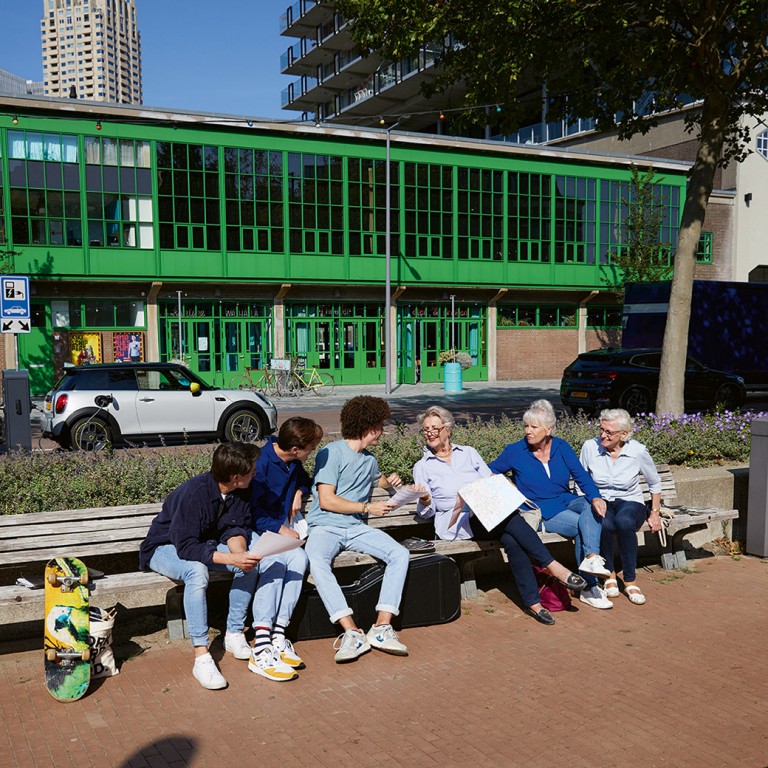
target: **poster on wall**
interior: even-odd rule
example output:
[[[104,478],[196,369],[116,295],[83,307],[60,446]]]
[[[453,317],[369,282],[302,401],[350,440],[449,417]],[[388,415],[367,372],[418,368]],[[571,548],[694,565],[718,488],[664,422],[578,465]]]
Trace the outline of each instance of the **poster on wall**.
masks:
[[[115,362],[131,362],[136,363],[141,362],[143,357],[142,352],[142,335],[138,333],[113,333],[114,357]]]
[[[99,333],[70,333],[70,359],[73,364],[80,366],[102,362],[101,345],[101,338]]]

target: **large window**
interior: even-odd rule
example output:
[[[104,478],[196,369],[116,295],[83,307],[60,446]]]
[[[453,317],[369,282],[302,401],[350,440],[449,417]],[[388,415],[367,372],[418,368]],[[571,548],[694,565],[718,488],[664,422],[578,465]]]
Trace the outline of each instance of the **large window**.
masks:
[[[410,257],[429,257],[449,259],[453,258],[453,168],[449,166],[407,162],[404,166],[404,180],[405,208],[404,212],[405,254]]]
[[[219,151],[217,147],[164,142],[157,142],[158,199],[160,242],[160,248],[192,250],[221,250],[219,177]]]
[[[140,328],[146,328],[145,305],[143,301],[127,299],[90,299],[78,300],[51,300],[52,327],[56,328],[85,329]]]
[[[554,259],[556,263],[595,264],[596,254],[596,221],[597,207],[596,202],[597,182],[593,179],[565,176],[556,176],[555,181]]]
[[[8,155],[11,225],[14,244],[82,245],[81,203],[77,137],[72,135],[17,131],[8,131]]]
[[[595,328],[622,328],[622,307],[615,305],[594,305],[590,303],[587,306],[587,326]]]
[[[248,149],[224,148],[226,211],[226,242],[228,251],[284,252],[283,216],[283,153]]]
[[[573,305],[544,304],[540,305],[521,304],[519,305],[499,305],[497,315],[497,327],[557,327],[572,328],[577,325],[577,307]]]
[[[343,162],[341,157],[309,154],[289,153],[287,157],[288,213],[290,250],[294,254],[344,254]]]
[[[458,168],[458,189],[457,194],[459,259],[478,259],[500,261],[503,257],[503,172],[498,170]]]
[[[540,174],[523,172],[509,172],[508,177],[508,257],[510,261],[531,262],[549,262],[551,257],[551,178]]]
[[[349,218],[349,246],[351,255],[363,255],[382,254],[386,252],[385,236],[386,230],[386,169],[385,162],[351,157],[348,161]],[[398,165],[393,163],[391,167],[390,187],[391,191],[391,213],[390,229],[394,241],[399,231],[399,209],[397,193],[398,187],[397,179]]]
[[[154,247],[154,239],[152,213],[152,196],[149,146],[147,142],[101,137],[85,137],[86,183],[86,198],[88,225],[88,241],[91,246],[117,246],[150,249]]]

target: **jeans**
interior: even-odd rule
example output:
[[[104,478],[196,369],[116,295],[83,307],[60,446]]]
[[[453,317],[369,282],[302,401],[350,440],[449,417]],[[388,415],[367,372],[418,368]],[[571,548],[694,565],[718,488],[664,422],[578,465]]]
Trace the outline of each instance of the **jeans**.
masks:
[[[565,537],[574,539],[576,561],[579,565],[587,554],[598,554],[600,550],[602,525],[602,519],[595,513],[586,497],[580,496],[568,504],[567,508],[550,518],[542,521],[546,531],[559,534]],[[594,574],[584,573],[583,577],[587,583],[587,587],[591,588],[597,584],[597,578]]]
[[[640,502],[618,499],[607,502],[607,509],[602,526],[600,555],[604,557],[609,568],[613,569],[614,535],[618,543],[624,581],[634,582],[636,577],[637,543],[636,533],[644,523],[648,515],[648,508]]]
[[[554,559],[531,526],[519,515],[519,514],[514,513],[508,519],[488,534],[475,517],[471,517],[471,525],[477,539],[498,538],[506,553],[511,571],[524,605],[529,607],[540,602],[538,583],[529,556],[542,568],[546,568]]]
[[[242,631],[246,621],[248,608],[253,595],[253,626],[274,627],[275,622],[279,620],[281,624],[287,625],[299,599],[308,563],[303,547],[263,558],[254,572],[256,578],[245,586],[254,586],[249,593],[245,589],[230,593],[230,610],[228,620],[228,631]],[[259,535],[252,532],[249,544],[250,550],[258,540]]]
[[[360,523],[347,527],[323,526],[311,527],[306,546],[306,553],[309,559],[312,578],[332,623],[338,622],[341,618],[352,615],[353,611],[349,607],[342,591],[332,571],[333,560],[342,550],[351,550],[371,555],[386,564],[376,610],[397,615],[409,564],[409,551],[382,531]]]
[[[203,562],[184,560],[179,557],[174,545],[168,544],[157,547],[148,565],[152,570],[167,577],[185,583],[183,602],[188,630],[193,646],[208,646],[208,621],[206,596],[209,579],[209,570],[230,571],[234,576],[230,592],[230,607],[227,622],[227,631],[243,631],[242,623],[237,627],[236,616],[239,607],[233,612],[233,606],[237,606],[242,602],[244,595],[249,601],[255,587],[258,572],[254,570],[247,573],[236,567],[217,564],[212,564],[209,569]],[[217,551],[226,552],[230,551],[226,545],[220,544]]]

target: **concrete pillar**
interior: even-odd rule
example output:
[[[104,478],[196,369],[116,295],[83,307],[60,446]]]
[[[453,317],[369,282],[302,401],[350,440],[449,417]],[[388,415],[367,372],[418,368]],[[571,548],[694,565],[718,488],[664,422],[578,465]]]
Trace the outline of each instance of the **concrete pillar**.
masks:
[[[286,357],[285,330],[285,316],[284,299],[291,288],[291,284],[282,284],[280,289],[273,300],[273,347],[272,358],[283,359]]]
[[[162,287],[163,282],[153,282],[148,293],[146,305],[147,321],[147,325],[145,359],[148,362],[160,362],[159,343],[159,313],[157,299],[158,294]]]
[[[768,418],[761,418],[753,421],[751,427],[751,438],[749,484],[747,517],[746,550],[748,554],[764,557],[768,556]]]

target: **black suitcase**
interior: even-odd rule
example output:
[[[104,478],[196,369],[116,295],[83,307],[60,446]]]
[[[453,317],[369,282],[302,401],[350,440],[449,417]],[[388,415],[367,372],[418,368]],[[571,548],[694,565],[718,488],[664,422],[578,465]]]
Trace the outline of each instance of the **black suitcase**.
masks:
[[[460,574],[455,562],[447,557],[435,554],[428,554],[411,558],[400,607],[400,615],[392,620],[396,629],[445,623],[460,617],[461,605]],[[289,637],[298,640],[327,638],[339,635],[342,631],[338,624],[332,624],[315,587],[307,585],[295,610],[288,631]],[[378,564],[365,570],[355,582],[341,588],[359,626],[367,630],[375,621],[377,604],[384,572],[384,564]]]

